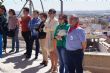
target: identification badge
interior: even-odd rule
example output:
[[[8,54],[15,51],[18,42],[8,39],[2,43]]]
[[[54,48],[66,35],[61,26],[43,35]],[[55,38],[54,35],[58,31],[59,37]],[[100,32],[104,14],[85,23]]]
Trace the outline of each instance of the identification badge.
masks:
[[[73,40],[73,36],[70,36],[70,40]]]

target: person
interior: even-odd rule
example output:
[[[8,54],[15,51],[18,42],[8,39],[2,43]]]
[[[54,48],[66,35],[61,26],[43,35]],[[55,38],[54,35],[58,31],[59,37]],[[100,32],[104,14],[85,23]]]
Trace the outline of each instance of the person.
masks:
[[[47,50],[45,46],[46,41],[44,40],[46,40],[45,37],[46,39],[45,34],[43,38],[39,38],[40,40],[39,39],[40,43],[40,46],[42,51],[43,59],[43,61],[39,64],[42,65],[47,66],[48,62],[48,57]],[[39,29],[39,33],[40,33],[44,32],[45,24],[47,18],[47,14],[46,13],[42,13],[41,12],[40,17],[42,21],[40,25],[38,31]]]
[[[86,37],[85,30],[79,26],[79,18],[76,16],[71,15],[69,19],[70,27],[70,28],[67,35],[66,40],[66,63],[68,68],[68,72],[71,73],[83,73],[83,69],[82,65],[84,53],[84,51],[86,48]]]
[[[56,40],[54,38],[54,32],[58,23],[58,21],[55,17],[56,13],[56,10],[55,9],[51,9],[48,11],[49,19],[47,21],[45,28],[47,33],[46,40],[47,41],[46,45],[48,49],[49,53],[50,57],[49,55],[51,62],[51,67],[50,71],[52,72],[57,71],[57,57],[56,44]]]
[[[69,28],[68,20],[67,15],[59,15],[59,24],[56,29],[54,35],[54,36],[57,41],[57,48],[59,60],[59,66],[60,64],[59,71],[61,73],[68,73],[68,71],[67,67],[65,63],[65,57],[66,45],[65,47],[66,43],[65,45],[66,41],[66,38],[67,32]]]
[[[26,53],[23,54],[26,55],[26,59],[29,59],[31,56],[31,49],[32,51],[31,44],[31,32],[28,26],[29,22],[30,22],[31,18],[29,15],[29,8],[25,8],[27,7],[23,8],[23,15],[25,15],[21,17],[21,19],[20,24],[21,22],[22,35],[26,44]]]
[[[35,58],[36,60],[38,58],[39,48],[40,48],[38,35],[38,31],[36,31],[36,27],[37,29],[41,22],[41,19],[39,17],[39,11],[35,10],[33,12],[33,17],[30,21],[29,23],[29,27],[31,31],[31,46],[33,46],[34,40],[36,45],[34,46],[36,46],[36,50],[35,53],[36,51]],[[32,50],[29,51],[32,52]]]
[[[3,5],[0,6],[3,8],[3,13],[6,18],[7,16],[7,11],[5,6]]]
[[[7,53],[6,52],[7,42],[7,35],[8,29],[7,18],[7,14],[6,9],[4,5],[1,6],[1,7],[3,11],[3,15],[6,19],[6,21],[3,25],[3,33],[2,31],[3,39],[3,52]]]
[[[4,29],[3,31],[4,25],[5,25],[7,20],[5,16],[4,17],[4,12],[2,7],[0,7],[0,59],[2,56],[2,37],[3,39],[2,35],[3,37],[3,33]]]
[[[8,13],[9,13],[8,24],[8,29],[11,33],[14,32],[12,38],[12,50],[8,53],[14,52],[15,51],[14,46],[15,48],[15,42],[16,44],[16,53],[19,52],[19,43],[18,34],[19,30],[18,26],[19,28],[18,23],[18,19],[17,19],[15,11],[12,9],[10,9]]]
[[[0,34],[0,58],[2,58],[2,34]]]

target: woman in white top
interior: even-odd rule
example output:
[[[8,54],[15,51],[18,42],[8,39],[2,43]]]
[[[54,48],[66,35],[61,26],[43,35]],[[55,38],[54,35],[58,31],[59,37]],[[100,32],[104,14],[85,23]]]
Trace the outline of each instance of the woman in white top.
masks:
[[[58,23],[57,19],[55,19],[56,11],[54,9],[50,9],[48,13],[49,17],[49,21],[48,19],[45,29],[46,28],[47,35],[46,40],[46,46],[48,49],[50,56],[51,63],[51,67],[50,71],[53,72],[57,71],[57,59],[56,46],[56,40],[54,38],[54,32]]]

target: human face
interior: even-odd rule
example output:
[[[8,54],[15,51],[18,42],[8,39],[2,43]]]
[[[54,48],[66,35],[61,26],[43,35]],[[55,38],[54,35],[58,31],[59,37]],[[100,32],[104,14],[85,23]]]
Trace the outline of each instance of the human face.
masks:
[[[69,23],[71,26],[75,26],[78,21],[72,16],[69,18]]]
[[[4,14],[3,13],[3,11],[0,7],[0,15]]]
[[[22,15],[27,16],[29,15],[29,11],[28,13],[24,8],[23,13],[24,14]]]
[[[64,20],[61,16],[58,18],[59,24],[63,24],[64,22]]]
[[[9,16],[13,16],[13,14],[10,10],[9,12]]]
[[[42,21],[46,21],[47,17],[46,19],[43,15],[40,15],[40,17]]]
[[[55,14],[51,12],[48,12],[48,14],[50,18],[54,18],[55,16]]]
[[[40,15],[38,13],[34,12],[33,13],[33,18],[36,18]]]

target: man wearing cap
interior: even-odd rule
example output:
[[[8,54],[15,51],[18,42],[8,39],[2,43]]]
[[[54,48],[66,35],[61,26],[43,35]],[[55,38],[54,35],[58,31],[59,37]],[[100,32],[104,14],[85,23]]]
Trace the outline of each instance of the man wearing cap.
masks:
[[[70,28],[67,35],[66,42],[66,62],[69,72],[70,73],[83,73],[82,60],[83,62],[84,51],[86,47],[86,35],[84,29],[82,29],[79,25],[79,18],[75,16],[71,15],[69,19],[70,27]]]

